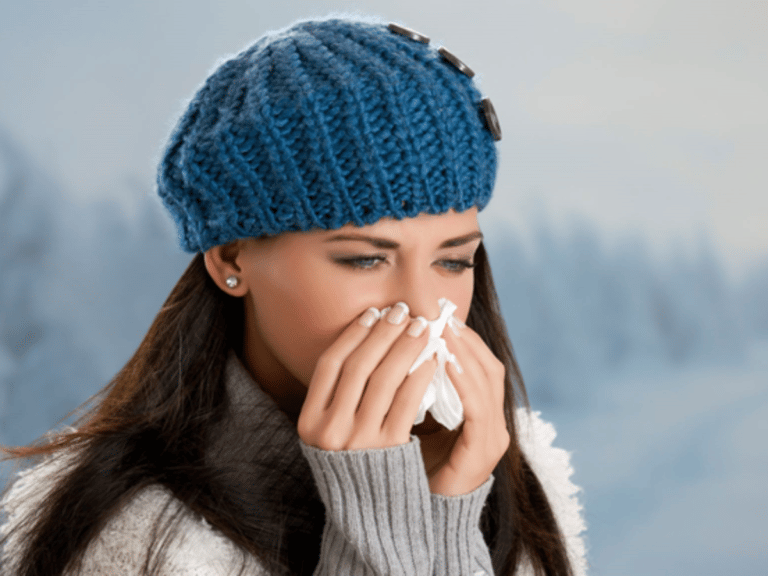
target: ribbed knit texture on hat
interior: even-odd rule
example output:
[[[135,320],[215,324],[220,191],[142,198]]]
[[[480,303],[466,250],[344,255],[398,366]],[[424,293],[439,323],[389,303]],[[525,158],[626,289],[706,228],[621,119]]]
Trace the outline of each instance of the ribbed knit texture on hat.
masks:
[[[193,253],[240,238],[314,229],[336,229],[350,223],[361,227],[388,216],[399,219],[425,213],[440,214],[452,208],[459,212],[471,207],[484,208],[490,199],[496,172],[496,147],[482,116],[479,93],[471,80],[442,58],[434,48],[389,31],[385,24],[347,18],[300,22],[284,30],[268,34],[214,71],[195,95],[172,134],[159,167],[158,192],[176,222],[182,248]]]

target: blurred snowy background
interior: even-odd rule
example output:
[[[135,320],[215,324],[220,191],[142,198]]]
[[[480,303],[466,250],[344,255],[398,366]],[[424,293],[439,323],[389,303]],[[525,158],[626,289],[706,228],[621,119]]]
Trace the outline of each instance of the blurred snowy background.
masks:
[[[481,217],[508,326],[534,407],[558,426],[558,444],[570,450],[586,508],[592,575],[754,575],[768,573],[768,423],[768,106],[768,2],[764,0],[603,0],[473,1],[461,5],[421,0],[348,2],[155,0],[125,2],[0,0],[0,311],[0,444],[30,443],[100,388],[128,358],[190,257],[176,249],[173,232],[153,193],[154,165],[161,146],[183,104],[221,56],[237,51],[263,32],[306,16],[351,9],[399,21],[442,43],[480,73],[481,88],[493,101],[502,123],[501,169],[492,206]]]

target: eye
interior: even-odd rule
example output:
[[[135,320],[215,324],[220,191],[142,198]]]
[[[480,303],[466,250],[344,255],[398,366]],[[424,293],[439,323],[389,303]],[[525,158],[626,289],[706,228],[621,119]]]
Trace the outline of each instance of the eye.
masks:
[[[387,257],[383,255],[359,255],[355,256],[334,258],[334,261],[343,266],[360,270],[375,270],[379,268],[381,264],[387,261]],[[474,268],[476,264],[467,259],[446,259],[436,262],[442,267],[451,274],[460,274],[468,269]]]
[[[334,260],[341,265],[356,269],[367,270],[372,270],[378,268],[379,263],[386,261],[386,257],[379,255],[361,255],[357,256],[340,258],[335,258]]]
[[[469,260],[459,259],[448,259],[440,261],[440,262],[446,270],[452,273],[459,274],[463,272],[468,269],[474,268],[476,264]]]

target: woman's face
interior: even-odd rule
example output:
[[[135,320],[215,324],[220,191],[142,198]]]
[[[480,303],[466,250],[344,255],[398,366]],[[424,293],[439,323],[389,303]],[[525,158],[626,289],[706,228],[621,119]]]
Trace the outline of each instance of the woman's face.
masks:
[[[457,304],[456,317],[466,322],[472,297],[474,273],[471,267],[481,238],[477,217],[477,209],[473,207],[461,213],[451,211],[441,215],[422,215],[401,220],[387,218],[363,227],[348,225],[336,230],[285,233],[269,238],[244,240],[235,261],[248,291],[245,296],[246,319],[244,349],[244,360],[257,380],[275,395],[296,397],[292,408],[290,398],[281,398],[284,410],[294,411],[298,409],[319,357],[348,325],[370,306],[382,309],[401,301],[409,305],[411,317],[422,316],[431,321],[439,315],[438,299],[444,297]]]

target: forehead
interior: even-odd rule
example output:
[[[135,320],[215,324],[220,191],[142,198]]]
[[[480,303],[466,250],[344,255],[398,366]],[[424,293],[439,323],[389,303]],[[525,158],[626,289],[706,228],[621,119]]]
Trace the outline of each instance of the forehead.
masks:
[[[304,232],[286,232],[274,236],[255,239],[254,247],[260,250],[282,252],[286,250],[293,253],[321,250],[339,244],[342,240],[333,240],[337,236],[362,236],[384,240],[384,249],[388,243],[410,249],[417,247],[424,247],[431,250],[438,247],[447,240],[465,236],[480,230],[477,218],[478,211],[475,206],[461,213],[452,210],[439,215],[421,214],[415,217],[399,220],[389,217],[383,218],[373,224],[362,226],[348,225],[332,230],[317,229]]]

